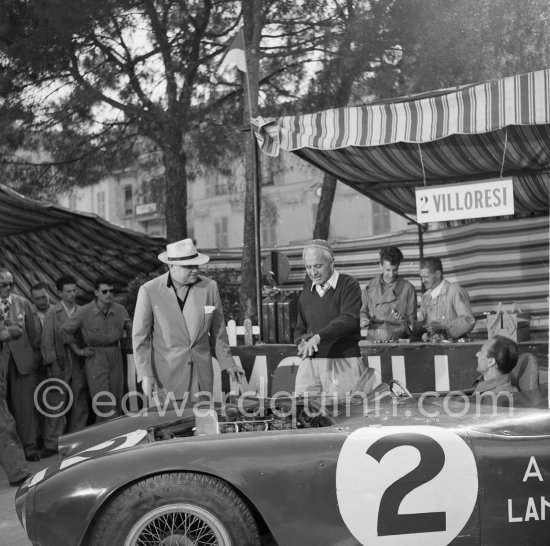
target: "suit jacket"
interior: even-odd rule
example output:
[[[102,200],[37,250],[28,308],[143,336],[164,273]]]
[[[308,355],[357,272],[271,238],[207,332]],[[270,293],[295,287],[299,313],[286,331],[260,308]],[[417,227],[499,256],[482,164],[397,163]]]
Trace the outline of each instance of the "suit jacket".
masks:
[[[9,317],[11,321],[22,326],[23,330],[23,335],[17,339],[8,342],[9,351],[14,360],[18,372],[22,375],[27,375],[38,370],[41,361],[40,352],[40,347],[41,327],[39,318],[33,310],[32,305],[29,300],[21,296],[15,294],[11,294],[11,303],[9,313]]]
[[[187,315],[192,320],[185,320],[173,288],[168,285],[169,274],[167,273],[142,285],[139,290],[134,314],[132,335],[134,358],[139,380],[147,376],[154,377],[159,386],[174,394],[177,399],[182,398],[189,389],[192,369],[198,380],[200,390],[213,392],[213,371],[211,353],[211,346],[215,348],[215,353],[222,370],[234,366],[229,345],[221,302],[216,282],[200,275],[199,280],[192,288],[187,299],[185,310]]]

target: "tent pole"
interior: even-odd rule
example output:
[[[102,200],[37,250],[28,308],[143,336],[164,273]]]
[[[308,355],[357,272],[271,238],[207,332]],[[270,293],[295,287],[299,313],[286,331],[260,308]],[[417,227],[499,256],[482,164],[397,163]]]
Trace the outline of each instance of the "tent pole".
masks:
[[[259,329],[259,340],[263,341],[262,306],[262,289],[261,266],[261,238],[260,223],[261,191],[260,164],[257,140],[252,132],[252,137],[254,152],[254,166],[253,170],[254,176],[254,219],[255,241],[255,276],[257,308],[257,318]]]
[[[421,224],[417,224],[418,231],[419,251],[419,259],[423,261],[424,255],[423,250],[423,234],[424,228]]]

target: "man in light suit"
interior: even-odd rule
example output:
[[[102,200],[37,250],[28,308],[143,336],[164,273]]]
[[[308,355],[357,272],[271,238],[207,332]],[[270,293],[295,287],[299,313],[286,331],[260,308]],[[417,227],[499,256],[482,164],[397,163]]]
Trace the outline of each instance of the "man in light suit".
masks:
[[[7,375],[8,399],[16,423],[17,433],[23,446],[27,460],[37,462],[40,458],[37,442],[38,432],[38,423],[37,414],[34,403],[34,391],[38,384],[38,369],[41,361],[40,348],[40,342],[41,328],[39,319],[29,300],[12,292],[14,281],[12,273],[5,269],[0,269],[0,304],[5,317],[5,325],[18,324],[23,330],[22,336],[7,343],[8,370]]]
[[[173,393],[174,399],[195,401],[194,395],[201,391],[212,393],[214,380],[211,353],[212,346],[222,370],[226,371],[237,381],[244,372],[240,367],[235,365],[230,351],[221,302],[216,282],[197,274],[198,266],[209,262],[209,257],[198,252],[191,238],[166,245],[167,250],[159,255],[159,260],[168,265],[170,271],[140,286],[134,315],[132,336],[135,366],[145,395],[151,400],[153,391],[157,389],[166,393]]]

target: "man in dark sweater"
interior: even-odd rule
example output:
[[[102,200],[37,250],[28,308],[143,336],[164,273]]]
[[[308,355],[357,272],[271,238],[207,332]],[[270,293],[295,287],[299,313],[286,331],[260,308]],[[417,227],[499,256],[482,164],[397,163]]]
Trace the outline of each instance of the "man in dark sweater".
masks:
[[[352,391],[364,370],[358,343],[360,339],[359,313],[361,306],[361,292],[359,284],[352,276],[335,272],[333,253],[328,241],[316,239],[304,247],[303,260],[308,277],[299,299],[297,323],[295,331],[295,341],[298,346],[298,352],[303,361],[298,369],[295,388],[295,393],[324,394],[330,396],[336,395],[341,396]]]

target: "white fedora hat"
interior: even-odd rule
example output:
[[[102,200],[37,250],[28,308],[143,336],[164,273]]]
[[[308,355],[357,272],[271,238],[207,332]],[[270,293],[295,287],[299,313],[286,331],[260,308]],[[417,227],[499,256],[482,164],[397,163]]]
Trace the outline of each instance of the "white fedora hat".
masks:
[[[192,239],[188,238],[166,245],[167,250],[159,255],[158,258],[161,262],[168,264],[183,265],[199,265],[207,263],[210,259],[210,257],[197,251]]]

